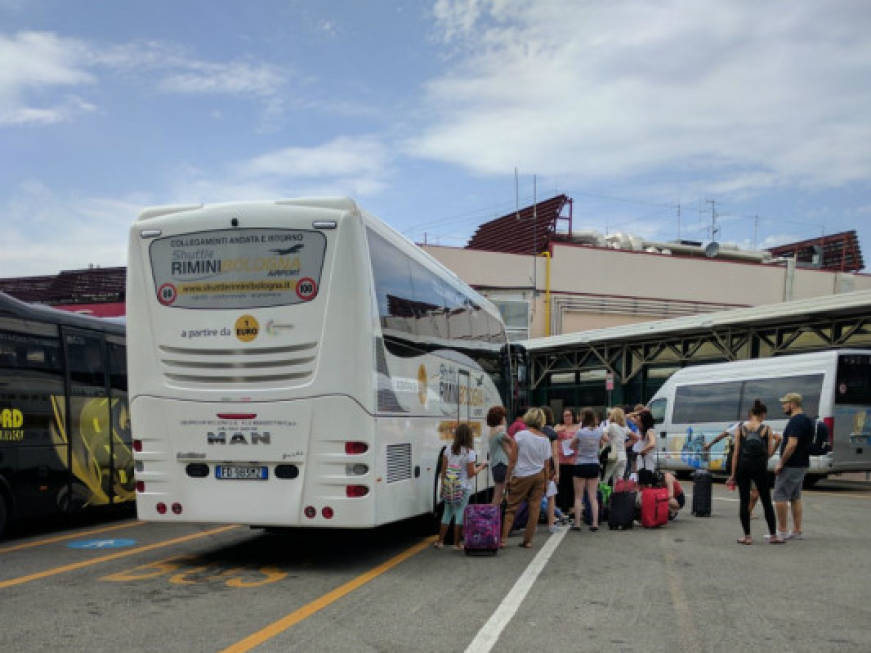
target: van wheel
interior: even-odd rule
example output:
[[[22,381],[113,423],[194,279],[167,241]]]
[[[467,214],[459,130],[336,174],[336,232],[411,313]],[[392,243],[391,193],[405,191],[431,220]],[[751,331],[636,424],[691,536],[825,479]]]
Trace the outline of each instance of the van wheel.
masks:
[[[803,489],[811,489],[825,476],[817,474],[806,474],[803,481]]]

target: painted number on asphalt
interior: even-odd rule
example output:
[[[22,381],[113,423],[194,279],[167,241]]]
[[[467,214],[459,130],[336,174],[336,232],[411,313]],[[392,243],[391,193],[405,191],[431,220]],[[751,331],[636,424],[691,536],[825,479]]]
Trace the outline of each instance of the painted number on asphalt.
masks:
[[[176,557],[138,566],[128,570],[103,577],[99,580],[113,582],[127,582],[147,580],[165,576],[171,584],[182,585],[190,585],[210,583],[222,583],[228,587],[241,588],[254,588],[277,582],[287,577],[288,573],[271,566],[256,568],[240,566],[235,567],[212,561],[207,561],[194,557]]]

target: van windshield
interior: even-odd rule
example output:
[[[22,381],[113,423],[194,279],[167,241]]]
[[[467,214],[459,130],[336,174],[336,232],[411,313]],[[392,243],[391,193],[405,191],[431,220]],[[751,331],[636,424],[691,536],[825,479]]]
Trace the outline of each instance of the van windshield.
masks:
[[[871,405],[871,355],[858,355],[847,354],[839,356],[838,363],[835,399],[836,403],[843,404]]]

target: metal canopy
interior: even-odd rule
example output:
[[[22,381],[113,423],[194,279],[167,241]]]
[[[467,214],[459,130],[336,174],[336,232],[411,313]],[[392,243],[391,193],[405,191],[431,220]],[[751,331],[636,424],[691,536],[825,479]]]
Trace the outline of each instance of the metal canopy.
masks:
[[[751,308],[733,310],[530,340],[522,343],[528,350],[530,362],[530,390],[549,387],[551,373],[583,372],[605,370],[614,373],[616,383],[627,384],[652,367],[679,367],[700,363],[740,360],[836,348],[871,346],[871,290]]]

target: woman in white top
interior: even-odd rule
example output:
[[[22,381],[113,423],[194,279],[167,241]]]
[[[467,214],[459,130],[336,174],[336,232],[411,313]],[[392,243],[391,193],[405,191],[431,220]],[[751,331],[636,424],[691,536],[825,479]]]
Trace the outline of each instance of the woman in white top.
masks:
[[[616,479],[624,478],[627,463],[626,444],[628,430],[623,409],[619,407],[614,407],[609,414],[608,424],[605,430],[611,450],[608,459],[604,474],[604,482],[608,483],[613,479],[616,483]]]
[[[516,448],[511,454],[508,473],[510,479],[508,489],[508,500],[502,534],[502,546],[504,546],[512,527],[517,510],[524,499],[528,504],[528,519],[521,547],[532,548],[532,542],[537,524],[541,501],[546,485],[546,465],[552,454],[551,443],[541,430],[545,423],[544,413],[538,408],[532,408],[524,414],[522,419],[527,428],[519,431],[514,436]]]
[[[642,486],[649,486],[653,485],[656,462],[656,443],[654,427],[655,423],[650,411],[645,408],[637,414],[637,421],[641,438],[638,443],[639,447],[637,463],[638,475],[638,483]]]

